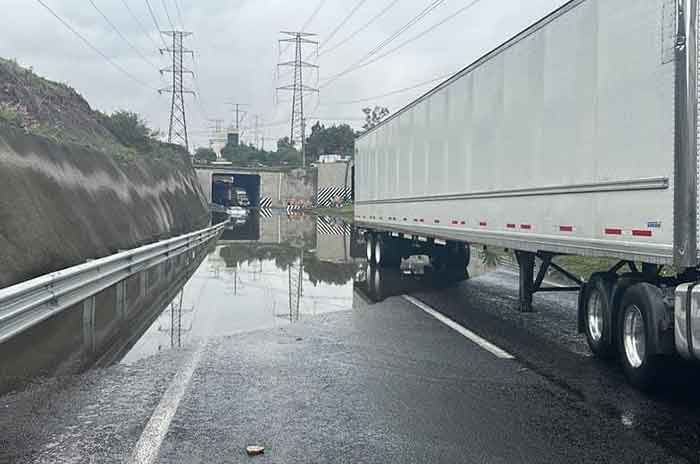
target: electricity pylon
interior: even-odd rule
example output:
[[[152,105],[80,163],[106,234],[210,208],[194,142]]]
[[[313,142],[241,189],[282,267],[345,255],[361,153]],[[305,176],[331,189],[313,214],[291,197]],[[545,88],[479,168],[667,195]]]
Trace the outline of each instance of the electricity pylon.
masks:
[[[193,72],[184,66],[184,54],[194,55],[194,51],[184,48],[184,38],[193,34],[192,33],[181,31],[161,31],[161,34],[172,38],[172,46],[167,48],[160,49],[161,55],[168,51],[172,56],[172,67],[160,70],[161,74],[168,73],[172,73],[172,86],[159,90],[159,94],[166,93],[172,93],[172,98],[168,138],[168,143],[177,143],[183,145],[189,153],[189,146],[184,96],[186,94],[196,95],[194,91],[185,88],[184,83],[184,75],[189,74],[193,76]]]
[[[282,62],[278,64],[278,71],[280,66],[293,67],[293,83],[288,85],[278,87],[277,90],[293,91],[291,121],[290,142],[293,146],[299,141],[301,145],[302,166],[305,166],[305,129],[304,106],[304,92],[314,92],[318,93],[319,89],[304,85],[303,80],[303,72],[305,68],[319,69],[317,65],[302,60],[302,49],[304,44],[312,44],[318,46],[318,42],[306,38],[316,35],[311,33],[281,31],[281,34],[289,36],[279,40],[279,43],[293,43],[295,46],[295,58],[291,61]]]

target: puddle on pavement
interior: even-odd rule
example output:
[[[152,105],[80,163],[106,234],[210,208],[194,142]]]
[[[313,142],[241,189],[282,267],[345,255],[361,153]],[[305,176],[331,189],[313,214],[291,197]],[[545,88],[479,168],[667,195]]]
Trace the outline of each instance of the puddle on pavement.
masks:
[[[124,357],[122,363],[131,363],[165,350],[186,346],[190,341],[283,326],[326,313],[353,309],[353,298],[359,297],[366,303],[379,302],[389,297],[419,290],[438,289],[457,281],[433,275],[429,267],[425,272],[408,273],[397,270],[376,270],[369,267],[365,258],[365,244],[361,236],[350,224],[338,218],[282,214],[256,213],[230,223],[219,242],[175,299],[161,314]],[[472,277],[495,270],[504,259],[501,253],[474,250],[469,270]]]

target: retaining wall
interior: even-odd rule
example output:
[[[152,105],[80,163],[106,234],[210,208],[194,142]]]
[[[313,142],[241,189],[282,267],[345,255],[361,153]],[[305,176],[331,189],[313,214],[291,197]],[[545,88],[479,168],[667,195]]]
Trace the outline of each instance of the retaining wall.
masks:
[[[83,262],[87,259],[105,256],[122,249],[130,249],[165,237],[183,234],[206,226],[208,222],[208,208],[194,171],[187,160],[151,159],[140,157],[131,161],[116,162],[110,155],[77,146],[57,145],[43,138],[27,134],[17,129],[0,127],[0,288]]]

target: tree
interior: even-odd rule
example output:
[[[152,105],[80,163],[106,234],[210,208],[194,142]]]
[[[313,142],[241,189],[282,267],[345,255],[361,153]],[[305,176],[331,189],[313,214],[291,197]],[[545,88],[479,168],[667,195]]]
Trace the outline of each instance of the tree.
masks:
[[[362,128],[366,131],[370,130],[378,124],[390,114],[390,111],[385,107],[376,106],[373,108],[363,108],[362,110],[365,115],[365,123]]]
[[[110,115],[104,114],[100,114],[100,121],[115,137],[120,143],[128,147],[133,147],[138,148],[147,145],[153,135],[143,119],[137,113],[121,110],[115,112]]]
[[[203,162],[213,162],[217,160],[216,152],[210,148],[201,147],[196,149],[194,157],[196,161]]]
[[[354,142],[357,135],[349,125],[345,124],[327,127],[318,122],[312,126],[311,134],[307,139],[306,150],[308,159],[317,160],[321,155],[334,154],[339,154],[343,156],[352,157],[354,152]]]
[[[222,156],[227,160],[233,163],[244,166],[252,164],[256,162],[265,161],[265,152],[258,150],[252,145],[227,143],[222,152]]]
[[[277,145],[277,149],[276,158],[279,163],[296,165],[301,164],[301,154],[290,141],[289,137],[285,137],[278,140]]]

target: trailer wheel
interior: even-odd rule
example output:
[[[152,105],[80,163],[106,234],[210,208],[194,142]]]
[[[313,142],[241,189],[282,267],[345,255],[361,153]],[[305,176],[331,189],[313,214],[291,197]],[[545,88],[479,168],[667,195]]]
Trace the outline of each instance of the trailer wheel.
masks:
[[[606,273],[597,273],[592,275],[585,287],[582,307],[584,331],[590,348],[596,357],[603,359],[613,359],[616,353],[616,345],[613,338],[612,320],[613,322],[612,289],[615,279],[613,275]]]
[[[366,243],[366,257],[369,264],[374,264],[374,257],[375,259],[374,250],[374,235],[370,233],[367,233],[365,237]]]
[[[377,267],[386,268],[399,266],[401,261],[401,250],[398,241],[385,234],[374,234],[373,238],[374,248],[374,262]]]
[[[374,263],[379,267],[384,266],[385,262],[385,250],[384,241],[377,235],[375,235],[373,240],[374,244]]]
[[[656,287],[648,283],[639,283],[630,287],[623,296],[619,314],[618,335],[619,352],[623,368],[628,379],[632,385],[643,390],[650,390],[655,386],[663,365],[663,356],[653,353],[651,341],[653,337],[652,332],[655,328],[651,326],[652,313],[660,309],[653,306],[663,305],[663,302],[654,296],[658,293],[654,291]]]

